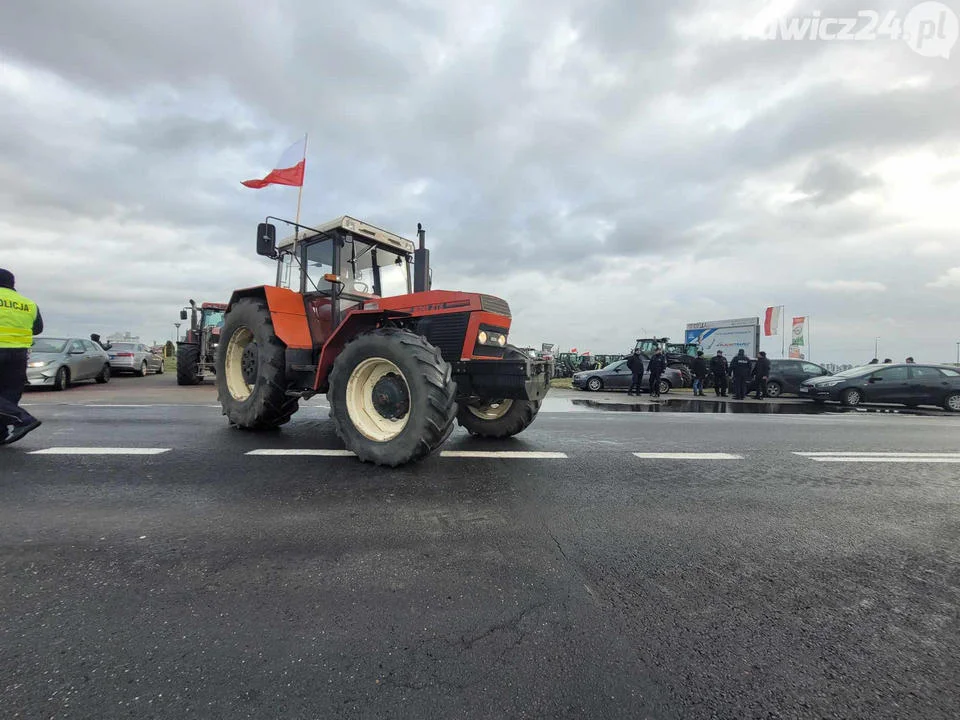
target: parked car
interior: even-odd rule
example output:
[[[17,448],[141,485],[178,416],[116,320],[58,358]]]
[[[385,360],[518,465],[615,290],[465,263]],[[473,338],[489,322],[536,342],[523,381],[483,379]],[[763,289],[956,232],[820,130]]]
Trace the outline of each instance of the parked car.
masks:
[[[766,395],[771,398],[776,398],[783,394],[799,394],[801,386],[806,380],[830,375],[829,371],[818,365],[807,361],[796,359],[771,359],[771,369],[767,384]],[[756,382],[754,378],[748,386],[748,392],[756,392]],[[751,370],[756,361],[752,360]]]
[[[108,351],[111,365],[114,371],[122,371],[131,372],[142,377],[151,371],[161,375],[164,371],[163,358],[161,354],[154,353],[146,345],[138,343],[119,342],[111,345]]]
[[[90,340],[75,338],[65,338],[37,337],[29,353],[27,372],[27,386],[50,386],[57,390],[64,390],[76,381],[94,379],[99,383],[109,383],[111,372],[110,361],[106,352]]]
[[[956,368],[939,365],[912,364],[897,364],[870,365],[852,369],[830,376],[806,380],[801,387],[800,396],[809,398],[816,402],[837,401],[849,406],[856,406],[866,402],[900,404],[909,406],[926,405],[936,405],[955,412],[960,412],[960,371]]]
[[[627,365],[627,359],[616,361],[600,369],[574,373],[572,383],[574,388],[595,391],[604,390],[629,390],[632,378],[632,374]],[[661,377],[660,384],[660,394],[668,393],[672,387],[683,387],[683,377],[679,369],[667,368]],[[649,372],[646,368],[650,362],[644,360],[645,369],[642,386],[644,390],[649,390]]]

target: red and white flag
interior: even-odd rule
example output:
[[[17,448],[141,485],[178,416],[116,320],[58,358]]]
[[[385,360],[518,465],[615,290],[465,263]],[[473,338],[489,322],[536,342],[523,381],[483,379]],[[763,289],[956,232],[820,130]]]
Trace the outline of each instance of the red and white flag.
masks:
[[[241,181],[244,186],[255,189],[260,189],[272,184],[302,187],[305,171],[306,135],[284,151],[274,168],[264,178]]]
[[[764,335],[766,336],[779,335],[781,306],[766,307],[764,323]]]

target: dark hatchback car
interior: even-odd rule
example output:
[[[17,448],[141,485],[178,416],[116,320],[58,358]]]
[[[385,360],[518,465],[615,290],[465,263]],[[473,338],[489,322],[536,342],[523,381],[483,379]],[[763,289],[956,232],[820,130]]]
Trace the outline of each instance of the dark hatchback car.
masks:
[[[818,365],[807,361],[795,359],[771,359],[771,370],[768,380],[766,393],[768,397],[775,398],[785,394],[800,394],[801,387],[806,380],[830,375],[829,371]],[[756,381],[752,380],[748,388],[748,392],[755,392]]]
[[[856,406],[864,403],[901,404],[909,406],[934,405],[956,412],[960,412],[960,369],[941,365],[911,364],[869,365],[848,370],[835,375],[806,381],[801,389],[800,396],[809,398],[816,402],[837,401],[849,406]]]

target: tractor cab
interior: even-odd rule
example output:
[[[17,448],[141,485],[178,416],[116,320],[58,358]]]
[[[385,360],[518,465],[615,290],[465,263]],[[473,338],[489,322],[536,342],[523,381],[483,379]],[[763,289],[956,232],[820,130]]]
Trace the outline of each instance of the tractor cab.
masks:
[[[315,308],[329,308],[330,320],[334,326],[350,311],[376,306],[376,299],[412,293],[411,266],[415,250],[414,242],[349,216],[342,216],[329,222],[310,228],[303,228],[281,240],[275,249],[267,245],[258,249],[259,254],[278,258],[277,286],[299,292]],[[260,234],[272,232],[261,226]]]

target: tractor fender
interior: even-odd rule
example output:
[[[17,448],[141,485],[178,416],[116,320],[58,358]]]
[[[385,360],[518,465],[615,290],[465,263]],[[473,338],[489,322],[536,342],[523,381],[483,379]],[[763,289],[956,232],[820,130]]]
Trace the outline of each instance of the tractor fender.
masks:
[[[239,299],[258,298],[265,301],[270,312],[275,334],[289,349],[312,349],[313,345],[302,294],[288,289],[271,286],[258,286],[234,291],[227,306],[227,313]]]
[[[314,386],[317,392],[322,393],[327,392],[329,385],[328,378],[336,359],[349,341],[361,334],[377,328],[385,320],[393,318],[402,318],[409,317],[409,313],[401,311],[376,309],[378,310],[358,310],[350,312],[336,328],[323,346],[317,366],[317,372]]]

